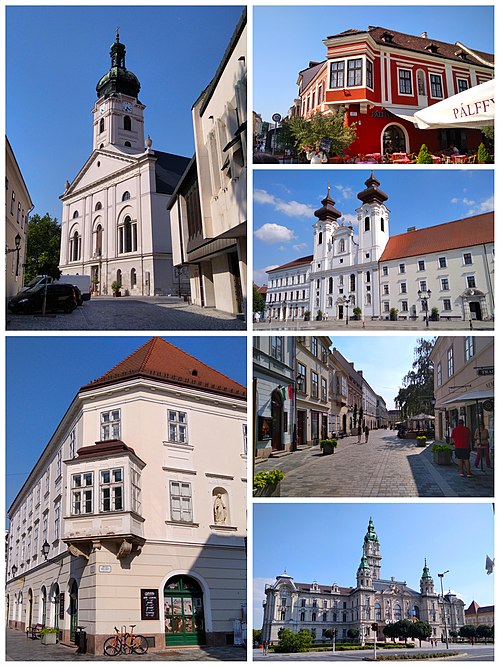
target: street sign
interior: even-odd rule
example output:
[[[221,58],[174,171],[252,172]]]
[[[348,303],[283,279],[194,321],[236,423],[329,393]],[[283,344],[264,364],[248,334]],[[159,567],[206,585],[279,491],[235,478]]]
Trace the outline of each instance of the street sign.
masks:
[[[483,410],[489,412],[493,411],[494,407],[494,401],[491,399],[486,399],[482,404]]]
[[[280,122],[282,118],[280,114],[279,113],[275,113],[274,115],[273,113],[272,119],[275,123],[279,123]]]
[[[494,375],[494,367],[481,367],[477,369],[478,375],[481,376]]]

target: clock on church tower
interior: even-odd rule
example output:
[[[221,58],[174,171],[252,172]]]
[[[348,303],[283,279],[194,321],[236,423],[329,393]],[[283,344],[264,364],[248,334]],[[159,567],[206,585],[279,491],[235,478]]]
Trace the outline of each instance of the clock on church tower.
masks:
[[[105,149],[111,146],[130,154],[144,151],[144,118],[143,114],[145,107],[138,99],[140,84],[135,74],[126,69],[125,62],[125,45],[121,43],[117,31],[115,40],[110,49],[110,70],[102,76],[96,87],[97,101],[93,110],[94,118],[94,149]]]

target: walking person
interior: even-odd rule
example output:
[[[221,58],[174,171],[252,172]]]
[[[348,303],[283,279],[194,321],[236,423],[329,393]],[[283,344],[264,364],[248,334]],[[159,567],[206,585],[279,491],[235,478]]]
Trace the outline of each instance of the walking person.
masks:
[[[362,443],[361,442],[362,430],[361,424],[359,424],[357,433],[358,437],[358,444]]]
[[[491,465],[489,447],[489,433],[485,426],[483,421],[481,421],[480,426],[476,430],[474,436],[474,440],[477,446],[477,450],[474,465],[477,469],[483,456],[486,460],[486,464],[489,469]]]
[[[269,642],[265,641],[263,643],[263,654],[266,655],[267,655],[268,651],[268,643]]]
[[[470,429],[464,425],[464,420],[460,419],[457,426],[451,431],[451,439],[455,447],[455,455],[458,461],[459,473],[462,476],[472,477],[470,466],[470,459],[472,436]]]
[[[364,431],[365,439],[365,443],[367,443],[368,442],[369,434],[370,431],[368,425],[366,425]]]

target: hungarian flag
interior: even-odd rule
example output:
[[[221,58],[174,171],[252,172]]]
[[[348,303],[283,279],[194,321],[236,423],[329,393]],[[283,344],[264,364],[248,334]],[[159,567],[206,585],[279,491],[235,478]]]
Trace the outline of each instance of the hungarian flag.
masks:
[[[288,397],[289,399],[293,399],[293,387],[294,386],[290,385],[288,387]]]

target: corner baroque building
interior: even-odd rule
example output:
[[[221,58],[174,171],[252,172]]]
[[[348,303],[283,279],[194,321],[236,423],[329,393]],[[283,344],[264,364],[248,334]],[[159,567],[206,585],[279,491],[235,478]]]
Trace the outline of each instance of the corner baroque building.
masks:
[[[189,161],[187,158],[152,149],[152,140],[144,135],[144,105],[139,99],[140,83],[136,76],[125,67],[125,46],[120,42],[118,32],[110,50],[110,69],[99,81],[96,88],[97,100],[93,108],[93,151],[80,171],[71,183],[67,182],[65,191],[61,198],[63,205],[61,235],[60,268],[64,274],[91,274],[95,294],[111,294],[111,284],[116,281],[121,284],[123,292],[133,295],[155,295],[178,294],[178,279],[174,275],[169,213],[166,208],[177,184]]]
[[[346,321],[358,307],[362,318],[390,319],[392,309],[396,310],[400,319],[424,320],[434,308],[440,318],[466,320],[490,320],[494,314],[494,234],[494,213],[490,212],[420,229],[411,226],[405,233],[391,236],[389,230],[389,210],[385,204],[389,198],[372,172],[363,189],[357,196],[362,205],[357,210],[357,230],[350,224],[345,224],[328,190],[321,207],[313,213],[317,219],[313,226],[313,254],[296,260],[268,271],[269,276],[266,297],[266,315],[268,319],[291,320],[303,318],[308,310],[313,318],[320,312],[330,320]]]
[[[197,644],[219,645],[232,642],[233,632],[243,620],[246,606],[246,388],[163,340],[155,337],[97,380],[81,387],[8,511],[10,522],[7,540],[6,590],[9,627],[22,630],[37,623],[57,628],[62,641],[74,642],[77,625],[85,626],[90,653],[102,654],[104,642],[116,626],[136,624],[135,631],[147,637],[152,650],[173,646]]]
[[[393,577],[388,580],[381,578],[381,556],[379,539],[371,517],[363,543],[361,563],[356,571],[356,587],[342,587],[337,584],[321,585],[316,582],[308,583],[295,583],[292,577],[285,573],[277,577],[276,582],[266,588],[264,606],[263,640],[277,642],[279,629],[284,628],[297,632],[304,629],[310,630],[318,640],[325,636],[327,630],[335,629],[337,640],[346,639],[349,628],[358,629],[360,640],[373,639],[372,623],[378,622],[378,640],[384,640],[383,629],[387,624],[405,619],[426,621],[432,626],[432,638],[445,637],[445,614],[447,631],[457,631],[464,623],[464,603],[453,594],[445,594],[444,599],[435,591],[433,578],[425,560],[420,582],[420,591],[412,590],[405,581],[396,581]]]

